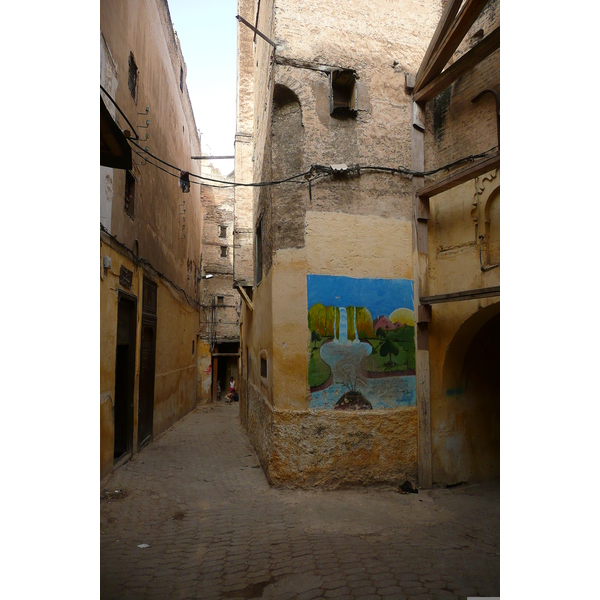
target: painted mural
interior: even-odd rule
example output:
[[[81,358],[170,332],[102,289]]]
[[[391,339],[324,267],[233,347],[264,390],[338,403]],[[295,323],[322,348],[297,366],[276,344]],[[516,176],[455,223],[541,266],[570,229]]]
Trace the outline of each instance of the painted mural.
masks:
[[[375,279],[320,275],[307,275],[308,327],[310,332],[308,377],[311,394],[310,409],[361,410],[390,408],[416,405],[416,383],[414,329],[414,294],[413,281],[405,279]]]

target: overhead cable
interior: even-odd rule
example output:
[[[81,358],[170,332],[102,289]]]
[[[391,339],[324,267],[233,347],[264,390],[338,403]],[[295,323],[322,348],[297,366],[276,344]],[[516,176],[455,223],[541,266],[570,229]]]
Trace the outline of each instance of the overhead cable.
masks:
[[[361,170],[366,170],[395,173],[403,175],[425,177],[450,168],[464,162],[472,161],[485,157],[495,150],[499,150],[499,146],[495,146],[484,152],[464,157],[437,168],[426,171],[418,171],[401,166],[395,167],[350,165],[342,170],[336,169],[329,165],[311,165],[309,170],[283,179],[265,182],[242,183],[216,179],[192,173],[188,176],[220,185],[212,186],[208,184],[201,184],[210,187],[263,187],[288,183],[310,183],[325,176],[335,174],[355,174],[359,175]],[[128,137],[129,142],[146,154],[162,164],[175,170],[176,174],[167,171],[158,165],[152,162],[135,150],[136,154],[157,168],[170,175],[179,179],[182,169],[165,161],[147,150],[136,143],[139,137],[130,122],[110,94],[100,85],[101,89],[108,97],[123,116],[136,136],[135,140]],[[190,183],[200,184],[200,182],[190,181]]]
[[[139,140],[139,137],[135,129],[121,109],[116,102],[112,97],[101,84],[100,87],[101,89],[111,101],[112,103],[123,117],[131,128],[131,132],[136,136],[134,140]]]
[[[309,170],[280,180],[262,182],[246,183],[215,179],[191,173],[189,175],[201,180],[221,184],[213,187],[261,187],[277,185],[284,183],[304,183],[315,179],[314,175],[324,176],[334,174],[360,174],[360,170],[366,170],[395,173],[403,175],[425,177],[450,168],[464,162],[471,162],[479,158],[485,157],[497,149],[497,145],[484,152],[470,155],[437,168],[426,171],[419,171],[400,166],[396,167],[351,165],[340,171],[332,168],[332,166],[315,164],[311,166]],[[146,154],[163,164],[179,172],[179,168],[161,159],[150,152],[144,149],[132,140],[128,140]],[[179,175],[168,173],[175,177],[179,177]],[[302,178],[306,181],[295,181]],[[143,158],[140,154],[135,152]]]

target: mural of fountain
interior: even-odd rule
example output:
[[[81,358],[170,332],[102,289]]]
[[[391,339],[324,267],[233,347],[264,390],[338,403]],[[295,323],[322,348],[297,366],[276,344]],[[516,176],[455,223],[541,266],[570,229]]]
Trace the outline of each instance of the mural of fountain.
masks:
[[[338,339],[336,332],[338,323],[337,322],[337,310],[334,309],[334,320],[333,337],[334,341],[337,341]]]
[[[340,307],[339,310],[340,314],[339,329],[339,338],[336,340],[340,343],[346,344],[348,343],[347,330],[347,312],[345,307]]]
[[[334,337],[329,343],[321,345],[320,353],[321,357],[332,369],[334,383],[344,384],[353,383],[360,373],[360,364],[363,358],[371,354],[373,348],[369,343],[361,342],[357,334],[356,321],[356,315],[354,321],[355,340],[348,340],[348,334],[347,311],[346,307],[339,307],[339,323],[334,316]],[[335,336],[337,326],[339,326],[339,336]]]
[[[315,386],[311,388],[310,409],[380,409],[416,405],[416,375],[403,375],[399,372],[390,372],[368,368],[382,362],[380,355],[382,340],[376,337],[371,327],[373,315],[383,315],[391,319],[392,313],[399,308],[412,308],[414,298],[413,281],[405,279],[386,279],[356,278],[308,274],[307,279],[307,302],[309,309],[308,319],[311,338],[309,349],[309,366]],[[364,342],[359,338],[358,319],[361,319],[361,332]],[[331,370],[327,369],[316,360],[315,353]],[[375,358],[364,360],[374,353],[378,354]]]

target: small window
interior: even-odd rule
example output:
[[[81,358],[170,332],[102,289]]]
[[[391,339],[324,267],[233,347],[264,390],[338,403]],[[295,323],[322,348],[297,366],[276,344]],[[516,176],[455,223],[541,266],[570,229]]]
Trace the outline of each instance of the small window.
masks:
[[[222,225],[220,226],[219,227],[219,237],[222,238],[226,238],[227,236],[227,227]]]
[[[137,92],[138,76],[138,72],[139,72],[132,53],[130,53],[129,58],[129,69],[128,86],[132,97],[137,104]]]
[[[184,72],[182,67],[180,67],[180,89],[183,93],[183,86],[184,76]]]
[[[125,211],[129,216],[133,218],[134,214],[135,194],[135,187],[136,181],[134,176],[130,171],[126,171],[125,191],[124,206]]]
[[[222,306],[224,305],[224,296],[217,296],[217,305]]]
[[[260,367],[261,377],[267,378],[267,359],[261,356],[260,361]]]
[[[256,284],[260,283],[262,279],[263,248],[262,247],[262,218],[258,224],[256,230],[256,237],[255,241],[256,245]]]
[[[355,117],[357,113],[357,102],[356,73],[351,70],[337,70],[330,73],[330,115],[337,117]]]
[[[194,355],[195,351],[195,340],[193,340],[192,343],[192,355]]]
[[[228,255],[228,247],[226,246],[221,246],[220,249],[220,256],[223,257],[227,257]]]

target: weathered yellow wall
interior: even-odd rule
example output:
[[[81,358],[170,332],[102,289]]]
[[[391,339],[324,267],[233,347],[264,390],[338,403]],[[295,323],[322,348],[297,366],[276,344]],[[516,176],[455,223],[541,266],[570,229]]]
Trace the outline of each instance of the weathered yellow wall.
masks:
[[[307,351],[308,343],[306,322],[307,316],[306,281],[307,268],[304,249],[298,250],[279,250],[275,257],[273,267],[269,275],[273,280],[272,306],[273,324],[273,378],[273,404],[276,409],[304,410],[307,406],[308,382],[307,375]]]
[[[471,342],[483,325],[500,312],[499,297],[434,305],[432,309],[432,321],[429,328],[430,334],[432,458],[432,473],[434,482],[453,484],[460,481],[475,481],[499,476],[499,420],[497,424],[497,434],[489,421],[495,422],[494,411],[499,411],[499,406],[491,406],[499,400],[490,396],[490,414],[487,422],[482,421],[464,392],[457,384],[461,379],[464,359]],[[482,272],[481,263],[487,269],[485,251],[486,241],[484,224],[487,204],[499,195],[499,171],[494,171],[437,196],[431,199],[431,218],[429,224],[429,295],[440,294],[500,285],[500,266]],[[487,463],[481,464],[485,454]]]
[[[108,395],[101,395],[100,416],[100,475],[102,479],[111,472],[113,466],[114,444],[114,412],[112,394]]]
[[[496,373],[487,373],[489,387],[478,392],[481,397],[475,399],[472,385],[468,393],[464,388],[464,373],[471,367],[465,362],[470,344],[487,323],[498,325],[499,296],[485,299],[432,305],[432,321],[429,325],[430,403],[433,481],[448,484],[499,477],[499,389],[494,389]],[[435,295],[500,285],[499,250],[500,223],[499,222],[499,171],[487,174],[430,199],[431,213],[428,244],[428,277],[423,295]],[[497,107],[493,92],[500,95],[500,49],[486,58],[427,103],[425,111],[425,170],[434,169],[470,155],[490,151],[499,152]],[[500,24],[500,0],[490,0],[469,30],[448,64],[455,62],[480,40]],[[478,365],[479,377],[494,366],[489,362]],[[441,169],[425,183],[446,177],[448,173]],[[499,364],[498,347],[486,350]],[[488,330],[490,342],[496,343],[496,333]],[[485,90],[489,91],[474,104],[473,99]]]
[[[247,306],[242,302],[242,312],[240,322],[240,340],[241,368],[238,378],[239,407],[241,423],[247,428],[249,436],[259,455],[265,469],[268,462],[270,438],[270,420],[265,418],[267,407],[272,407],[273,363],[273,327],[272,312],[270,307],[272,294],[272,273],[269,273],[255,288],[253,294],[253,311],[248,310]],[[261,376],[260,363],[261,356],[265,357],[267,364],[267,378]],[[247,352],[250,358],[250,366],[246,361]],[[246,385],[247,376],[250,384]]]
[[[198,330],[198,312],[175,298],[168,285],[158,285],[158,313],[156,337],[156,363],[153,435],[157,436],[195,407],[196,403],[196,358],[192,351],[192,340],[195,346],[196,334]]]
[[[254,312],[243,309],[242,338],[251,350],[250,387],[248,391],[249,405],[246,409],[246,392],[243,378],[240,408],[241,421],[245,424],[248,409],[248,430],[269,480],[275,485],[339,487],[346,485],[416,479],[417,418],[416,407],[403,407],[398,409],[349,412],[308,409],[309,399],[307,349],[310,341],[307,326],[307,274],[332,273],[357,277],[412,278],[411,242],[411,222],[404,219],[389,219],[339,213],[320,213],[308,211],[306,217],[306,248],[278,250],[275,255],[272,268],[254,292]],[[267,380],[260,377],[260,363],[253,358],[272,344],[272,354],[268,352],[269,372]],[[389,242],[384,245],[377,244],[383,237]]]
[[[133,271],[133,263],[114,250],[106,243],[101,240],[100,245],[100,271],[104,278],[100,284],[100,307],[101,311],[100,326],[100,394],[108,393],[112,395],[114,391],[114,375],[116,356],[118,297],[114,290],[118,287],[119,273],[121,264]],[[102,265],[104,256],[110,257],[112,264],[111,269],[105,271]]]
[[[111,256],[111,269],[106,270],[100,265],[101,278],[100,287],[101,298],[100,331],[101,348],[100,355],[100,396],[101,478],[110,473],[113,467],[114,435],[114,415],[113,410],[115,375],[117,318],[118,314],[118,289],[137,298],[136,349],[133,423],[133,453],[137,453],[137,429],[140,358],[139,354],[141,331],[143,276],[147,277],[157,283],[157,315],[153,435],[159,435],[196,406],[198,379],[202,388],[203,373],[199,373],[198,366],[205,363],[197,357],[210,357],[206,345],[201,344],[196,347],[196,339],[198,328],[198,312],[188,304],[180,293],[158,276],[143,269],[111,245],[117,245],[105,237],[101,242],[100,257]],[[131,289],[127,290],[118,283],[121,265],[133,272]],[[194,354],[192,354],[192,341],[194,341]]]
[[[333,274],[353,277],[390,278],[412,278],[412,225],[408,218],[386,218],[375,215],[355,215],[338,212],[328,212],[306,211],[306,251],[308,272],[312,274]]]
[[[134,273],[131,288],[125,291],[137,298],[137,330],[133,422],[133,453],[137,452],[137,427],[143,275],[157,283],[157,314],[153,434],[157,435],[196,406],[197,398],[206,399],[206,361],[209,353],[207,346],[197,339],[199,326],[197,273],[201,271],[202,210],[199,185],[192,183],[190,193],[182,193],[177,177],[146,163],[134,152],[135,199],[133,217],[124,212],[125,170],[103,168],[101,172],[101,223],[113,239],[101,232],[101,265],[103,256],[111,256],[112,268],[105,273],[101,266],[101,358],[100,373],[101,415],[101,478],[113,469],[114,437],[113,400],[114,396],[119,275],[121,264]],[[130,122],[130,126],[105,96],[105,103],[121,129],[130,129],[149,121],[149,126],[134,129],[142,138],[138,144],[169,163],[194,173],[198,165],[192,163],[191,156],[201,154],[200,142],[185,80],[187,70],[178,38],[173,29],[167,2],[159,0],[102,1],[100,7],[101,84],[108,90]],[[132,96],[128,86],[130,52],[134,57],[138,70],[136,100]]]
[[[100,410],[100,473],[101,479],[111,472],[113,466],[114,444],[114,401],[117,334],[118,300],[118,290],[120,289],[129,294],[136,296],[140,277],[138,268],[125,256],[111,247],[109,243],[101,239],[100,248],[100,392],[101,405]],[[136,446],[135,433],[137,429],[137,401],[139,377],[139,360],[136,355],[134,399],[134,436],[133,445]],[[131,289],[127,290],[118,284],[121,265],[133,272]],[[139,339],[139,329],[141,313],[140,301],[138,300],[138,314],[135,337]],[[103,267],[103,256],[111,257],[111,268],[106,270]]]

